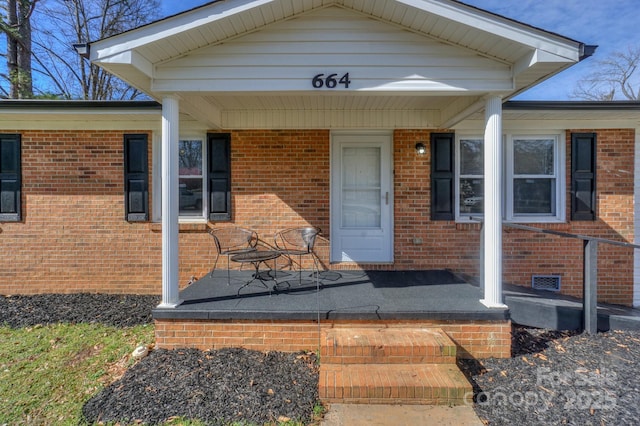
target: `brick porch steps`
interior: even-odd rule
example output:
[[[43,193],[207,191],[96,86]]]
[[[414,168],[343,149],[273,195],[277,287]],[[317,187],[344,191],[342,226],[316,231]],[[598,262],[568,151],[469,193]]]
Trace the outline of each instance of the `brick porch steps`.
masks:
[[[393,328],[335,328],[323,332],[320,360],[319,394],[321,399],[327,402],[383,404],[416,404],[453,405],[462,404],[466,393],[472,391],[471,385],[456,365],[456,346],[442,330],[437,328]]]
[[[321,362],[333,364],[377,364],[409,364],[432,363],[439,364],[456,362],[456,345],[440,328],[334,328],[327,332],[321,348]]]

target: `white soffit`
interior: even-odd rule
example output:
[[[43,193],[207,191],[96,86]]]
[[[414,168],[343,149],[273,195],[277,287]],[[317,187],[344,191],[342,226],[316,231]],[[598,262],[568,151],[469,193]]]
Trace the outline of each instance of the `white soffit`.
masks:
[[[100,62],[129,50],[137,50],[151,63],[157,63],[181,56],[190,51],[221,42],[258,30],[276,22],[286,20],[298,15],[329,6],[337,6],[354,11],[451,44],[465,47],[484,55],[509,62],[515,63],[533,50],[539,50],[572,61],[577,61],[579,42],[468,6],[456,1],[440,0],[224,0],[210,3],[206,5],[91,44],[91,60]]]

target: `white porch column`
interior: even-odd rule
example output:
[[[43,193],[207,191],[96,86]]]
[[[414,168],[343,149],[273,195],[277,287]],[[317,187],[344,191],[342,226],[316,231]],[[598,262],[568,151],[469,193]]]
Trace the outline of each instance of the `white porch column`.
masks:
[[[179,127],[179,99],[174,96],[165,96],[162,100],[162,141],[161,145],[162,157],[162,269],[162,301],[159,307],[172,308],[180,304],[179,297],[178,266],[178,235],[179,231],[178,224],[179,203],[178,196],[178,149]]]
[[[503,302],[502,289],[502,159],[502,99],[498,96],[488,96],[485,105],[484,163],[484,284],[484,298],[479,301],[489,308],[506,308]]]

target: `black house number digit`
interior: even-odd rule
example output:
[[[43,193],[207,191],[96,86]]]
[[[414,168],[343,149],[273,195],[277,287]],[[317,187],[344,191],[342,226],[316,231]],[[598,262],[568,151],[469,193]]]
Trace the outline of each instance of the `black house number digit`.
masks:
[[[313,77],[312,82],[313,87],[318,89],[325,87],[331,89],[335,88],[339,85],[341,85],[348,89],[351,82],[349,77],[349,73],[346,73],[339,78],[337,73],[330,74],[325,77],[325,73],[320,73]]]

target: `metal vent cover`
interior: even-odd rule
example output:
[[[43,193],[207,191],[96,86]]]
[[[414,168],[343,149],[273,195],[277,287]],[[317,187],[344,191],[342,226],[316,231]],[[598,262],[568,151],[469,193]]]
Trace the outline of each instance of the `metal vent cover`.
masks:
[[[532,288],[539,290],[556,291],[560,290],[561,277],[558,275],[532,275]]]

